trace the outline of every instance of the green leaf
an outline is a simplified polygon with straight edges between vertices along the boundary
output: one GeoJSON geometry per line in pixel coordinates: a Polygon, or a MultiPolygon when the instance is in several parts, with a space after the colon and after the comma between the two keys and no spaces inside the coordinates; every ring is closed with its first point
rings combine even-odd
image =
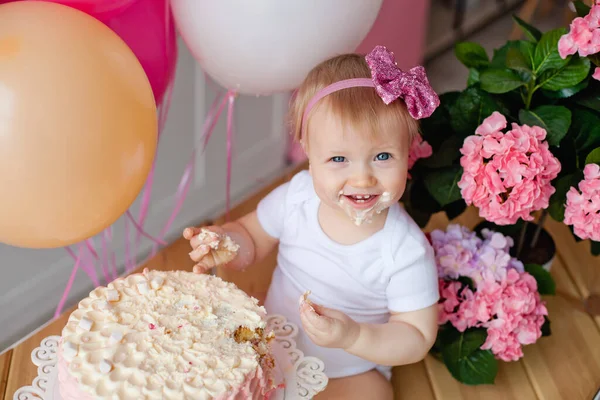
{"type": "Polygon", "coordinates": [[[587,57],[591,62],[593,64],[596,66],[600,66],[600,54],[596,53],[597,54],[588,55],[587,57]]]}
{"type": "Polygon", "coordinates": [[[544,323],[541,327],[541,332],[543,337],[546,336],[550,336],[551,334],[551,324],[549,318],[546,316],[544,316],[544,323]]]}
{"type": "Polygon", "coordinates": [[[420,179],[410,181],[402,200],[403,200],[406,210],[415,222],[422,228],[426,226],[432,214],[441,210],[441,206],[432,197],[426,189],[422,180],[420,179]]]}
{"type": "Polygon", "coordinates": [[[585,164],[590,164],[594,163],[600,165],[600,147],[597,147],[588,154],[585,160],[585,164]]]}
{"type": "Polygon", "coordinates": [[[506,66],[512,69],[526,71],[531,71],[533,63],[533,57],[535,50],[535,44],[531,42],[527,41],[516,41],[507,49],[506,58],[506,66]]]}
{"type": "Polygon", "coordinates": [[[459,216],[466,210],[466,203],[462,199],[451,203],[444,206],[443,209],[446,213],[448,219],[451,220],[458,217],[459,216]]]}
{"type": "Polygon", "coordinates": [[[529,111],[524,109],[520,110],[519,117],[521,124],[525,124],[531,126],[535,125],[541,127],[546,130],[547,134],[546,139],[551,146],[559,146],[561,141],[567,133],[571,123],[571,111],[565,107],[561,106],[544,105],[529,111]]]}
{"type": "Polygon", "coordinates": [[[457,281],[461,283],[464,286],[466,286],[473,291],[475,291],[475,286],[473,281],[470,277],[464,276],[459,276],[457,279],[457,281]]]}
{"type": "Polygon", "coordinates": [[[579,180],[578,178],[579,174],[569,174],[560,178],[554,182],[555,191],[549,199],[549,204],[548,211],[553,219],[559,222],[563,222],[566,200],[566,194],[572,186],[576,187],[579,180]]]}
{"type": "Polygon", "coordinates": [[[546,71],[551,70],[562,69],[570,60],[570,56],[563,60],[560,56],[558,50],[558,42],[561,36],[567,33],[566,28],[558,28],[544,33],[536,46],[533,59],[533,67],[535,75],[539,75],[546,71]]]}
{"type": "Polygon", "coordinates": [[[428,191],[431,195],[442,207],[457,200],[461,199],[460,189],[458,188],[457,183],[461,178],[463,170],[461,166],[453,166],[453,167],[434,170],[428,173],[424,178],[424,183],[428,191]]]}
{"type": "Polygon", "coordinates": [[[572,125],[569,134],[575,138],[575,148],[579,154],[580,153],[600,146],[600,116],[596,113],[587,109],[573,108],[572,125]]]}
{"type": "Polygon", "coordinates": [[[591,245],[591,253],[595,256],[596,256],[600,255],[600,242],[592,241],[590,239],[591,245]]]}
{"type": "Polygon", "coordinates": [[[480,81],[480,71],[474,68],[470,68],[469,71],[469,73],[467,81],[467,86],[472,86],[480,81]]]}
{"type": "Polygon", "coordinates": [[[589,108],[593,110],[600,110],[600,92],[596,92],[592,91],[591,93],[587,93],[580,97],[576,100],[576,103],[582,106],[589,108]]]}
{"type": "Polygon", "coordinates": [[[440,105],[429,118],[422,119],[420,125],[423,138],[426,141],[432,146],[435,151],[440,144],[450,135],[452,134],[452,127],[450,121],[449,109],[453,108],[461,92],[448,92],[440,95],[440,105]]]}
{"type": "Polygon", "coordinates": [[[411,188],[410,201],[413,206],[414,207],[429,213],[435,213],[440,212],[442,208],[435,198],[432,197],[425,185],[424,181],[422,180],[417,180],[411,183],[411,188]]]}
{"type": "Polygon", "coordinates": [[[495,69],[491,68],[481,71],[480,76],[481,88],[490,93],[499,94],[508,92],[526,84],[521,77],[521,76],[512,70],[508,69],[495,69]]]}
{"type": "Polygon", "coordinates": [[[459,61],[469,68],[483,68],[489,65],[489,60],[484,48],[477,43],[471,42],[460,42],[455,45],[455,54],[459,61]]]}
{"type": "Polygon", "coordinates": [[[556,290],[556,286],[554,281],[552,277],[549,272],[544,269],[541,265],[535,264],[525,264],[525,271],[534,277],[537,283],[538,288],[538,292],[542,295],[555,295],[556,290]]]}
{"type": "Polygon", "coordinates": [[[479,329],[468,330],[461,334],[451,343],[442,349],[442,356],[445,364],[452,376],[460,382],[468,385],[489,384],[493,384],[498,371],[498,362],[490,350],[481,350],[480,347],[485,342],[487,334],[485,330],[479,329]]]}
{"type": "Polygon", "coordinates": [[[440,146],[434,151],[435,156],[433,156],[419,160],[420,164],[432,168],[437,168],[451,166],[455,160],[457,160],[461,155],[460,150],[464,140],[457,135],[452,135],[442,142],[440,146]]]}
{"type": "Polygon", "coordinates": [[[591,8],[591,7],[587,5],[580,0],[577,0],[573,2],[575,7],[576,12],[579,17],[584,17],[590,12],[591,8]]]}
{"type": "Polygon", "coordinates": [[[453,130],[464,138],[470,135],[473,135],[476,129],[482,122],[486,118],[491,115],[494,111],[498,111],[507,116],[509,112],[500,104],[496,102],[493,96],[476,87],[470,87],[461,93],[454,104],[450,109],[450,122],[453,130]]]}
{"type": "MultiPolygon", "coordinates": [[[[542,93],[547,97],[551,99],[561,99],[568,98],[580,92],[588,87],[589,81],[588,79],[584,79],[584,80],[577,84],[576,85],[561,89],[557,91],[551,91],[542,89],[542,93]]],[[[600,107],[600,102],[599,105],[600,107]]]]}
{"type": "Polygon", "coordinates": [[[515,47],[519,48],[519,41],[507,41],[503,46],[499,48],[494,50],[492,59],[490,63],[490,67],[502,69],[508,67],[507,58],[508,60],[508,53],[511,48],[515,47]]]}
{"type": "Polygon", "coordinates": [[[586,58],[574,58],[566,66],[560,69],[555,69],[549,70],[540,76],[537,86],[547,90],[555,91],[571,87],[576,85],[583,81],[588,75],[590,67],[590,61],[586,58]]]}
{"type": "Polygon", "coordinates": [[[527,23],[515,15],[513,15],[513,19],[521,28],[529,39],[530,39],[534,42],[536,42],[540,40],[542,36],[542,32],[538,30],[538,29],[527,23]]]}

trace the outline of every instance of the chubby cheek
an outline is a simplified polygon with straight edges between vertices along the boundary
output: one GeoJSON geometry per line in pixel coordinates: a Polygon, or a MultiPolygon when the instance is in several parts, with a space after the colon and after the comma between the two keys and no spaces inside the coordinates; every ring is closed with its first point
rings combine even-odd
{"type": "Polygon", "coordinates": [[[313,176],[313,183],[317,194],[322,201],[333,202],[337,202],[339,192],[343,186],[343,183],[341,186],[339,180],[325,174],[314,173],[318,171],[313,171],[312,178],[313,176]]]}
{"type": "Polygon", "coordinates": [[[406,170],[402,170],[392,176],[389,176],[385,183],[383,183],[385,190],[390,192],[393,197],[392,202],[398,201],[402,196],[406,188],[407,174],[406,170]]]}

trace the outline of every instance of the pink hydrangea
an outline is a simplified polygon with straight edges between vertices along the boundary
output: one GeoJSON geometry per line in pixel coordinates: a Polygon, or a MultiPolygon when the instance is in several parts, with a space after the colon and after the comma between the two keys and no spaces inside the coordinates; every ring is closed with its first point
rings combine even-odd
{"type": "Polygon", "coordinates": [[[541,330],[547,310],[537,290],[537,284],[535,280],[530,274],[513,269],[509,269],[505,277],[499,281],[491,274],[484,274],[484,278],[475,291],[457,281],[440,280],[439,324],[450,322],[458,331],[463,332],[469,328],[487,328],[487,337],[481,349],[490,349],[495,356],[504,361],[515,361],[523,356],[522,346],[534,343],[541,337],[541,330]]]}
{"type": "Polygon", "coordinates": [[[564,223],[573,226],[574,233],[582,239],[590,239],[594,241],[600,241],[600,167],[596,164],[587,164],[584,169],[584,179],[578,183],[579,190],[571,187],[567,194],[564,223]]]}
{"type": "MultiPolygon", "coordinates": [[[[426,158],[432,155],[432,148],[421,136],[417,134],[413,140],[409,151],[408,160],[408,171],[412,168],[418,159],[426,158]]],[[[411,177],[409,173],[408,175],[409,179],[411,177]]]]}
{"type": "MultiPolygon", "coordinates": [[[[600,52],[600,5],[597,3],[591,7],[590,12],[584,17],[578,17],[573,20],[570,25],[570,31],[561,37],[558,43],[558,49],[560,56],[564,59],[568,56],[578,52],[580,56],[585,57],[600,52]]],[[[600,72],[596,71],[593,76],[594,79],[600,80],[600,72]]]]}
{"type": "Polygon", "coordinates": [[[559,174],[561,167],[560,162],[553,156],[545,139],[547,133],[542,127],[512,124],[512,129],[504,133],[507,123],[506,118],[498,112],[494,112],[476,129],[476,134],[466,138],[460,151],[463,155],[460,160],[464,175],[458,183],[463,198],[468,205],[472,204],[479,208],[480,216],[491,222],[500,225],[514,224],[519,218],[528,221],[533,219],[531,212],[548,207],[550,196],[556,191],[550,182],[559,174]]]}
{"type": "Polygon", "coordinates": [[[516,270],[509,270],[506,279],[500,282],[495,281],[492,277],[488,277],[478,289],[476,295],[477,299],[485,304],[493,318],[481,325],[487,328],[488,336],[481,349],[490,349],[500,359],[504,361],[516,361],[523,355],[521,346],[535,343],[541,336],[541,328],[544,323],[544,317],[548,312],[537,291],[537,281],[528,273],[519,274],[516,270]]]}

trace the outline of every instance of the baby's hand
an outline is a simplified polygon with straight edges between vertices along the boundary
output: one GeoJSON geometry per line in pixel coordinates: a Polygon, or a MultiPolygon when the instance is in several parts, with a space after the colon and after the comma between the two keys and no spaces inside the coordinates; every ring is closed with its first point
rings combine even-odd
{"type": "Polygon", "coordinates": [[[307,299],[309,291],[300,298],[300,318],[305,331],[311,340],[316,344],[323,347],[347,349],[355,343],[360,332],[360,327],[358,323],[342,312],[324,307],[313,303],[307,299]]]}
{"type": "Polygon", "coordinates": [[[189,254],[191,259],[197,263],[194,267],[194,272],[198,273],[202,273],[216,266],[226,264],[232,261],[237,255],[240,246],[236,245],[220,226],[211,226],[203,228],[187,228],[182,232],[185,239],[189,240],[192,250],[189,254]]]}

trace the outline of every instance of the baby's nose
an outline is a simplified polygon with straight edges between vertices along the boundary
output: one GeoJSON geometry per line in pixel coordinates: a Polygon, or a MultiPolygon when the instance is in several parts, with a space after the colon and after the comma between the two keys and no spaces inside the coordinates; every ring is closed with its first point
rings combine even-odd
{"type": "Polygon", "coordinates": [[[350,186],[357,188],[366,188],[371,187],[376,185],[377,181],[372,172],[369,168],[361,168],[354,173],[350,181],[350,186]]]}

